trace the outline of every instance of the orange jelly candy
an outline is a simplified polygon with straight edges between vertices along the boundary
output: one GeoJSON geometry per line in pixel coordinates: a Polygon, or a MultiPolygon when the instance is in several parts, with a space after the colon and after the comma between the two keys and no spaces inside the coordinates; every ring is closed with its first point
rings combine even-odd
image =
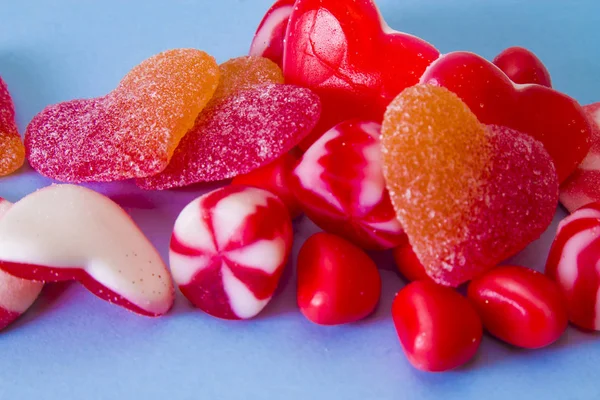
{"type": "Polygon", "coordinates": [[[470,110],[455,94],[444,88],[425,85],[419,85],[405,90],[390,104],[386,112],[382,129],[383,169],[391,199],[399,219],[408,236],[414,251],[430,277],[440,284],[456,286],[515,254],[541,235],[552,220],[557,203],[558,179],[552,160],[540,142],[527,135],[504,127],[482,125],[470,110]]]}
{"type": "Polygon", "coordinates": [[[280,84],[284,83],[283,73],[277,64],[267,58],[255,56],[245,56],[234,58],[222,63],[219,67],[221,78],[217,89],[213,97],[214,100],[228,96],[238,91],[247,89],[264,84],[280,84]]]}
{"type": "Polygon", "coordinates": [[[42,174],[60,181],[76,182],[95,181],[111,181],[155,175],[166,168],[179,142],[194,124],[195,119],[212,97],[219,83],[219,69],[213,57],[199,50],[191,49],[176,49],[161,53],[146,60],[131,70],[123,79],[115,90],[103,97],[85,100],[76,100],[49,106],[33,118],[26,131],[25,144],[28,159],[33,168],[42,174]]]}
{"type": "Polygon", "coordinates": [[[10,95],[6,84],[2,78],[0,78],[0,176],[5,176],[17,170],[23,165],[25,158],[25,150],[15,122],[15,116],[14,105],[10,95]]]}

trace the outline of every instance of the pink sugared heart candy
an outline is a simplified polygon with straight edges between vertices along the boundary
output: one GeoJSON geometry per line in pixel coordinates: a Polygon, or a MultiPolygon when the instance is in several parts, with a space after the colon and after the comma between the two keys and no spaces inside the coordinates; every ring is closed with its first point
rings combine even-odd
{"type": "Polygon", "coordinates": [[[386,106],[405,88],[416,84],[428,65],[439,56],[439,52],[428,43],[416,37],[389,29],[372,0],[298,0],[291,14],[285,40],[283,69],[286,82],[310,88],[320,96],[323,106],[322,118],[314,132],[301,146],[305,149],[323,133],[339,123],[352,118],[356,118],[381,123],[386,106]]]}
{"type": "Polygon", "coordinates": [[[383,169],[391,199],[399,219],[409,238],[414,251],[430,277],[440,284],[455,286],[467,281],[520,251],[542,234],[551,222],[554,215],[558,196],[558,180],[552,161],[541,143],[529,136],[505,127],[482,125],[464,103],[454,94],[444,88],[426,85],[418,85],[404,91],[388,107],[382,129],[383,169]]]}
{"type": "Polygon", "coordinates": [[[543,63],[534,53],[527,49],[522,47],[511,47],[504,50],[494,58],[493,63],[505,73],[514,83],[521,84],[537,84],[551,88],[552,86],[549,72],[543,63]]]}
{"type": "Polygon", "coordinates": [[[379,137],[381,126],[375,123],[351,120],[342,123],[328,131],[308,149],[294,170],[291,182],[293,190],[307,216],[323,229],[347,239],[363,248],[372,249],[385,249],[395,247],[401,240],[403,231],[390,201],[381,169],[381,154],[379,137]]]}
{"type": "Polygon", "coordinates": [[[600,260],[600,203],[595,202],[577,210],[560,222],[557,233],[548,256],[545,273],[557,282],[566,296],[570,322],[583,329],[600,331],[600,272],[598,268],[600,260]]]}
{"type": "Polygon", "coordinates": [[[445,87],[459,96],[469,107],[481,123],[486,124],[504,126],[529,135],[543,144],[553,161],[561,184],[574,171],[587,154],[590,147],[591,126],[583,109],[575,100],[553,89],[538,85],[516,85],[495,65],[479,56],[468,52],[453,52],[442,56],[432,63],[421,78],[421,83],[445,87]]]}
{"type": "Polygon", "coordinates": [[[167,189],[202,182],[208,182],[229,179],[267,165],[291,150],[307,135],[311,132],[319,118],[321,108],[319,98],[308,89],[291,85],[267,84],[237,92],[213,102],[199,115],[194,126],[185,136],[177,148],[170,163],[164,171],[151,177],[137,180],[137,184],[144,189],[167,189]]]}
{"type": "Polygon", "coordinates": [[[281,157],[273,162],[246,174],[238,176],[232,180],[232,184],[239,185],[253,186],[267,190],[279,197],[287,207],[291,218],[294,219],[302,213],[300,206],[291,188],[291,177],[292,171],[298,162],[298,158],[293,151],[285,154],[281,157]]]}
{"type": "MultiPolygon", "coordinates": [[[[30,281],[15,277],[1,270],[0,271],[0,330],[5,328],[23,314],[32,305],[39,295],[43,286],[43,282],[30,281]]],[[[0,198],[0,220],[4,214],[13,205],[5,199],[0,198]]]]}
{"type": "Polygon", "coordinates": [[[586,112],[593,127],[591,139],[591,148],[586,157],[573,174],[561,185],[560,198],[561,203],[571,212],[572,212],[590,203],[600,201],[600,102],[583,107],[586,112]]]}
{"type": "Polygon", "coordinates": [[[143,315],[158,316],[166,313],[172,306],[174,299],[174,291],[168,270],[157,251],[122,208],[108,198],[87,188],[71,185],[53,185],[37,191],[25,197],[11,207],[0,220],[0,269],[23,279],[50,282],[77,280],[98,297],[143,315]]]}
{"type": "Polygon", "coordinates": [[[225,319],[248,319],[255,316],[267,305],[274,293],[290,252],[293,238],[291,221],[286,207],[276,196],[264,190],[252,187],[230,185],[197,198],[185,207],[176,220],[170,246],[170,265],[174,280],[182,292],[196,307],[213,316],[225,319]]]}
{"type": "Polygon", "coordinates": [[[284,40],[290,16],[294,7],[295,0],[278,0],[273,5],[266,13],[258,27],[250,48],[249,55],[265,57],[273,61],[281,67],[283,62],[284,48],[284,40]]]}

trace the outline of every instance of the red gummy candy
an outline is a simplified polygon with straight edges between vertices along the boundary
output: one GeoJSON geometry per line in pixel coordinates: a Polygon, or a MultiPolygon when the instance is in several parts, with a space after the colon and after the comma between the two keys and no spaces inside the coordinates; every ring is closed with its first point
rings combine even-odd
{"type": "Polygon", "coordinates": [[[297,300],[299,308],[306,318],[314,323],[322,325],[336,325],[354,322],[364,318],[373,312],[379,300],[381,292],[381,279],[376,264],[365,252],[342,238],[321,231],[307,239],[300,250],[297,263],[297,300]]]}
{"type": "Polygon", "coordinates": [[[50,106],[34,117],[27,128],[25,139],[28,160],[34,169],[47,177],[66,182],[111,181],[143,177],[156,174],[165,168],[180,140],[193,125],[197,116],[211,98],[219,82],[219,70],[214,58],[198,49],[175,49],[158,54],[146,60],[134,68],[122,79],[117,88],[107,95],[99,98],[84,100],[75,100],[50,106]]]}
{"type": "Polygon", "coordinates": [[[514,82],[518,84],[537,84],[551,88],[552,87],[550,74],[543,63],[534,53],[527,49],[520,47],[510,47],[501,52],[492,62],[499,68],[514,82]]]}
{"type": "Polygon", "coordinates": [[[269,84],[238,92],[214,102],[199,115],[193,128],[186,135],[178,146],[168,167],[161,173],[151,177],[137,180],[138,186],[145,189],[167,189],[202,182],[219,181],[252,171],[273,161],[289,151],[313,129],[319,117],[321,109],[318,97],[309,90],[290,85],[269,84]]]}
{"type": "Polygon", "coordinates": [[[558,182],[553,164],[542,144],[528,135],[503,127],[482,125],[464,103],[454,94],[444,88],[426,85],[419,85],[407,89],[392,102],[387,110],[382,130],[383,169],[392,202],[402,225],[408,235],[414,251],[430,276],[440,284],[455,286],[467,281],[518,252],[540,236],[552,221],[558,198],[558,182]]]}
{"type": "Polygon", "coordinates": [[[295,196],[292,192],[290,184],[292,171],[299,159],[291,152],[285,154],[280,158],[269,164],[244,175],[240,175],[233,179],[232,184],[252,186],[267,190],[279,197],[287,207],[292,219],[298,217],[302,212],[299,204],[295,196]]]}
{"type": "Polygon", "coordinates": [[[281,67],[283,62],[284,46],[284,40],[290,16],[294,7],[295,0],[278,0],[267,12],[258,27],[251,45],[249,56],[259,56],[267,58],[273,61],[281,67]]]}
{"type": "Polygon", "coordinates": [[[324,132],[341,122],[353,118],[381,123],[385,109],[392,99],[405,88],[416,84],[428,65],[439,56],[439,52],[427,42],[410,35],[394,31],[387,26],[372,0],[298,0],[290,17],[286,38],[283,69],[286,82],[312,88],[321,98],[323,105],[322,117],[317,128],[301,146],[305,149],[324,132]]]}
{"type": "Polygon", "coordinates": [[[591,148],[586,157],[571,176],[561,185],[560,199],[561,203],[571,212],[572,212],[590,203],[600,201],[600,102],[583,107],[588,116],[593,128],[591,138],[591,148]]]}
{"type": "Polygon", "coordinates": [[[495,65],[474,54],[466,52],[454,52],[442,56],[430,66],[421,78],[421,82],[445,87],[458,95],[470,108],[482,123],[505,126],[530,135],[544,144],[556,167],[560,182],[564,181],[584,158],[590,147],[591,127],[583,110],[575,100],[555,90],[539,85],[517,86],[495,65]]]}
{"type": "Polygon", "coordinates": [[[397,269],[404,278],[410,282],[422,280],[431,280],[424,267],[414,252],[406,234],[405,234],[397,247],[393,249],[393,256],[397,269]]]}
{"type": "Polygon", "coordinates": [[[196,307],[213,316],[225,319],[246,319],[254,317],[262,310],[273,296],[291,249],[293,237],[291,220],[283,203],[271,193],[258,188],[230,185],[199,197],[186,206],[176,220],[170,246],[170,264],[174,280],[184,294],[196,307]]]}
{"type": "Polygon", "coordinates": [[[557,282],[566,296],[570,322],[583,329],[600,331],[600,304],[599,300],[600,286],[600,272],[598,268],[600,260],[600,203],[596,202],[588,205],[578,210],[560,222],[557,233],[551,248],[546,265],[545,273],[557,282]]]}
{"type": "Polygon", "coordinates": [[[403,231],[390,201],[381,169],[381,155],[379,138],[381,126],[376,123],[351,120],[342,123],[331,129],[315,142],[303,156],[294,171],[291,182],[293,190],[307,216],[323,229],[336,234],[364,248],[371,249],[387,249],[397,246],[403,235],[403,231]]]}
{"type": "Polygon", "coordinates": [[[15,120],[15,116],[14,105],[6,84],[0,76],[0,176],[7,175],[17,170],[23,165],[25,158],[25,149],[17,128],[15,120]]]}

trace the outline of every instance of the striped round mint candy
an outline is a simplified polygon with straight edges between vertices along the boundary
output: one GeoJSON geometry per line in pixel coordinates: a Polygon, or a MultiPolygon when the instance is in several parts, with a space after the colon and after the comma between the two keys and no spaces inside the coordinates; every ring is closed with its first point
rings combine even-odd
{"type": "Polygon", "coordinates": [[[546,266],[546,274],[558,282],[567,298],[570,321],[579,327],[590,330],[600,330],[600,291],[600,270],[598,266],[600,259],[600,201],[580,208],[561,222],[550,251],[546,266]]]}
{"type": "Polygon", "coordinates": [[[231,185],[201,196],[186,206],[176,220],[170,246],[170,265],[174,280],[182,292],[194,305],[212,316],[225,319],[246,319],[254,317],[265,307],[273,295],[290,252],[293,238],[291,219],[286,207],[276,196],[264,190],[247,186],[231,185]]]}

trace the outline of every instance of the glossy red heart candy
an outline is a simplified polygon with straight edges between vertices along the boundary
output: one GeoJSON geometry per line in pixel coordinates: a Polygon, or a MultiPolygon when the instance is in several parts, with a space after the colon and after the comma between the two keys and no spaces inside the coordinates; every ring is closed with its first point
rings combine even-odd
{"type": "Polygon", "coordinates": [[[385,109],[392,99],[405,88],[416,84],[428,65],[439,56],[439,52],[428,43],[416,37],[391,30],[386,24],[372,0],[298,0],[290,17],[285,46],[283,68],[286,82],[310,88],[321,97],[323,108],[322,118],[314,133],[303,142],[302,147],[306,148],[324,132],[343,121],[352,118],[381,122],[385,109]]]}
{"type": "Polygon", "coordinates": [[[445,87],[458,95],[470,108],[481,123],[505,126],[530,135],[544,144],[556,167],[560,182],[562,182],[574,171],[590,149],[591,126],[583,110],[575,100],[555,90],[539,85],[515,85],[498,67],[479,56],[468,52],[454,52],[445,55],[434,61],[421,78],[421,82],[445,87]]]}
{"type": "Polygon", "coordinates": [[[250,48],[249,55],[265,57],[273,61],[281,67],[282,66],[284,49],[284,40],[290,16],[294,7],[295,0],[277,0],[267,12],[258,27],[250,48]]]}
{"type": "Polygon", "coordinates": [[[551,88],[552,86],[549,72],[543,63],[534,53],[527,49],[522,47],[511,47],[504,50],[494,58],[493,63],[505,73],[514,83],[521,84],[537,84],[551,88]]]}

